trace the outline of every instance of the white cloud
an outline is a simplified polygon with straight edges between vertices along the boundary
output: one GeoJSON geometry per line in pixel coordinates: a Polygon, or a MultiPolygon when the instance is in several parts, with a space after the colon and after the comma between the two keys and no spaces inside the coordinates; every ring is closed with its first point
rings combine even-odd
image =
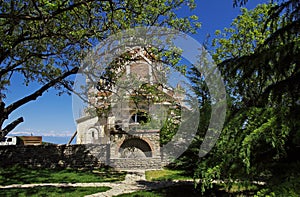
{"type": "Polygon", "coordinates": [[[20,135],[18,136],[25,135],[43,136],[60,137],[68,137],[72,136],[74,132],[70,131],[53,131],[55,130],[48,131],[44,131],[36,130],[28,128],[24,129],[20,129],[10,132],[9,135],[20,135]]]}

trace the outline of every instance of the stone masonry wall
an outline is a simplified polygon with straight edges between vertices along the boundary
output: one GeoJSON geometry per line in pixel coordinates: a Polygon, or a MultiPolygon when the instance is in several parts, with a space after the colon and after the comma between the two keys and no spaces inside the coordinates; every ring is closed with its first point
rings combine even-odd
{"type": "Polygon", "coordinates": [[[17,165],[28,167],[35,167],[54,168],[67,167],[84,168],[99,167],[107,163],[109,159],[109,147],[105,145],[47,145],[41,145],[37,146],[0,146],[0,156],[1,158],[0,167],[7,167],[17,165]]]}
{"type": "Polygon", "coordinates": [[[145,158],[111,158],[111,150],[109,145],[103,145],[88,144],[84,145],[47,145],[9,146],[0,146],[0,155],[1,159],[0,163],[0,167],[9,167],[14,165],[18,165],[26,167],[43,168],[63,168],[67,167],[76,168],[95,168],[100,167],[106,165],[113,167],[120,170],[129,169],[159,169],[164,166],[160,156],[145,158]]]}
{"type": "Polygon", "coordinates": [[[111,162],[110,165],[111,166],[116,169],[156,169],[160,169],[163,167],[162,163],[161,158],[120,158],[116,159],[111,159],[110,162],[111,162]]]}
{"type": "Polygon", "coordinates": [[[149,65],[145,63],[132,63],[130,66],[130,73],[133,75],[138,76],[140,80],[144,81],[148,79],[149,77],[149,65]]]}

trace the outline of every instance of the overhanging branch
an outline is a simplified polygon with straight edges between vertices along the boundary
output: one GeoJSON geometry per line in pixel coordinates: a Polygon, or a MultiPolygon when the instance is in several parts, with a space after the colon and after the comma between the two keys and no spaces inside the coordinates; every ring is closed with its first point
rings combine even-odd
{"type": "Polygon", "coordinates": [[[46,91],[50,88],[54,86],[56,84],[60,82],[64,79],[73,74],[75,74],[77,73],[79,69],[78,67],[75,67],[71,70],[66,72],[60,76],[54,79],[49,82],[33,93],[13,103],[7,107],[4,111],[6,114],[10,114],[10,113],[18,108],[23,105],[31,101],[35,100],[40,96],[46,91]]]}
{"type": "Polygon", "coordinates": [[[3,129],[1,133],[1,137],[4,137],[12,130],[18,125],[22,122],[24,121],[23,117],[21,117],[15,120],[9,124],[3,129]]]}

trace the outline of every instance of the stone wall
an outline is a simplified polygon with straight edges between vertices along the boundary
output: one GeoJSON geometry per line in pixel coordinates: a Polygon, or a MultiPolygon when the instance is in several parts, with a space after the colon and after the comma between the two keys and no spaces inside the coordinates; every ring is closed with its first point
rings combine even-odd
{"type": "Polygon", "coordinates": [[[0,154],[1,158],[0,167],[9,167],[14,165],[18,165],[26,167],[45,168],[64,168],[68,167],[75,168],[97,168],[105,165],[113,167],[120,170],[129,169],[162,169],[163,163],[160,156],[156,155],[154,157],[140,158],[111,158],[111,150],[109,145],[103,145],[87,144],[85,145],[33,145],[23,146],[19,145],[15,146],[0,146],[0,154]]]}
{"type": "Polygon", "coordinates": [[[161,160],[161,158],[120,158],[116,159],[111,159],[110,162],[111,162],[110,165],[111,166],[116,169],[156,169],[161,169],[163,166],[161,160]]]}
{"type": "Polygon", "coordinates": [[[85,168],[98,167],[102,165],[108,164],[109,160],[109,146],[107,145],[46,145],[41,145],[37,146],[31,145],[33,146],[0,146],[0,154],[1,158],[0,167],[7,167],[17,165],[28,167],[58,168],[63,167],[85,168]]]}
{"type": "Polygon", "coordinates": [[[139,63],[134,63],[130,64],[130,74],[134,75],[132,76],[137,76],[139,80],[144,82],[149,80],[146,80],[150,77],[149,74],[150,74],[149,69],[149,65],[145,62],[143,61],[139,63]]]}

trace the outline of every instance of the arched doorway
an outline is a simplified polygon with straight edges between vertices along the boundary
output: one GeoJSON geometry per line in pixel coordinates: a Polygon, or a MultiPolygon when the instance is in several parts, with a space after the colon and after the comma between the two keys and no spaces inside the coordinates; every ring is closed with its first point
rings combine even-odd
{"type": "Polygon", "coordinates": [[[139,138],[131,138],[126,140],[125,140],[120,147],[119,151],[121,159],[122,158],[139,158],[152,157],[152,152],[150,147],[148,143],[145,141],[139,138]]]}

